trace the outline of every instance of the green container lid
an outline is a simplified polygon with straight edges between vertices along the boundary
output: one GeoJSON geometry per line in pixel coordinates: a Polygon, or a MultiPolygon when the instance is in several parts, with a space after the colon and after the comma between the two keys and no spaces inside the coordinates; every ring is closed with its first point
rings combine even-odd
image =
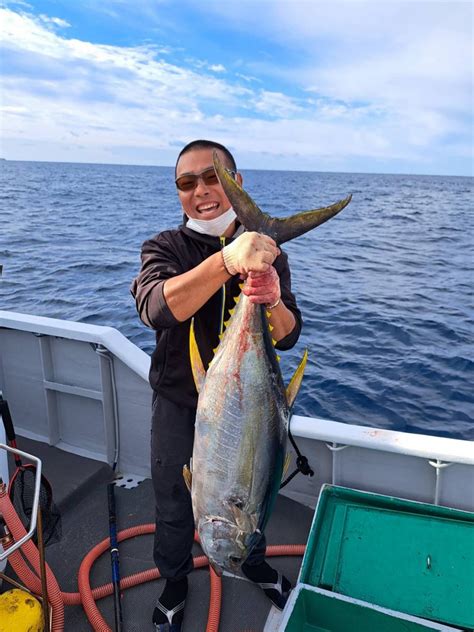
{"type": "Polygon", "coordinates": [[[317,588],[300,585],[292,594],[287,620],[283,622],[285,632],[345,632],[349,631],[358,632],[404,632],[453,631],[457,628],[415,617],[411,615],[397,612],[317,588]]]}
{"type": "Polygon", "coordinates": [[[474,628],[474,517],[473,513],[334,486],[326,485],[322,490],[313,522],[298,582],[329,590],[398,611],[468,629],[474,628]]]}

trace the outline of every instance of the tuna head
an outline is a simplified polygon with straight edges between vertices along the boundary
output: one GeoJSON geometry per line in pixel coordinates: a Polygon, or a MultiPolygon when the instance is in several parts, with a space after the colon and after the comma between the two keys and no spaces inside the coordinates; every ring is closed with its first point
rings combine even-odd
{"type": "Polygon", "coordinates": [[[224,569],[236,574],[249,554],[253,544],[253,537],[243,531],[234,523],[224,518],[216,517],[206,517],[199,522],[198,531],[201,545],[208,558],[211,565],[219,576],[224,569]]]}

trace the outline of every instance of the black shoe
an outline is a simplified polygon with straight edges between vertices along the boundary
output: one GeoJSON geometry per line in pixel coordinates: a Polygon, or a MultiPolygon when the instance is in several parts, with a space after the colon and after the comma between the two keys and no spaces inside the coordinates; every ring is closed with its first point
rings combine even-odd
{"type": "Polygon", "coordinates": [[[181,632],[182,628],[182,623],[185,604],[185,600],[169,611],[157,600],[153,616],[153,620],[156,632],[181,632]],[[168,620],[166,623],[157,623],[156,621],[158,612],[163,613],[168,620]],[[176,614],[179,622],[172,623],[176,614]]]}
{"type": "Polygon", "coordinates": [[[271,567],[265,562],[254,566],[243,564],[242,571],[245,576],[253,582],[262,588],[265,594],[279,610],[283,610],[292,588],[290,581],[279,572],[271,567]]]}
{"type": "Polygon", "coordinates": [[[291,591],[291,583],[279,572],[277,572],[277,582],[256,582],[263,590],[266,595],[278,609],[283,610],[291,591]]]}
{"type": "Polygon", "coordinates": [[[153,622],[156,632],[181,632],[184,615],[184,611],[188,588],[187,576],[177,581],[167,580],[165,587],[160,597],[156,603],[153,614],[153,622]]]}

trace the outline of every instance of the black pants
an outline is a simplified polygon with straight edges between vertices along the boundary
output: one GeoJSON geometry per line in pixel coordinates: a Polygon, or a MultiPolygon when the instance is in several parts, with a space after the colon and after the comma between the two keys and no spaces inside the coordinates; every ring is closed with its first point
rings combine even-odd
{"type": "MultiPolygon", "coordinates": [[[[192,509],[191,496],[184,482],[183,475],[183,465],[189,465],[192,454],[194,435],[195,409],[180,406],[155,394],[153,398],[152,415],[151,460],[151,469],[156,509],[156,529],[154,543],[154,561],[162,576],[167,579],[180,579],[189,573],[193,568],[191,553],[194,535],[194,521],[192,509]]],[[[246,563],[250,565],[258,564],[264,560],[266,543],[263,533],[261,539],[251,553],[246,563]]]]}

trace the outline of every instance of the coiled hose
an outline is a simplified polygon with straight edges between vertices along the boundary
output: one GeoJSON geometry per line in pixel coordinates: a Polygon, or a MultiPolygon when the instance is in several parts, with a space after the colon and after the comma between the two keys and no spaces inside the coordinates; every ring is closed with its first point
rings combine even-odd
{"type": "MultiPolygon", "coordinates": [[[[78,575],[78,584],[79,592],[75,593],[62,592],[53,573],[46,563],[46,571],[48,595],[52,610],[52,632],[64,632],[64,605],[82,605],[88,619],[95,632],[113,632],[100,613],[95,601],[113,593],[113,582],[92,589],[90,585],[90,571],[96,559],[109,549],[109,538],[105,538],[86,555],[81,564],[78,575]]],[[[37,594],[41,594],[40,566],[38,549],[30,539],[21,547],[21,551],[16,551],[9,556],[9,560],[15,572],[28,589],[37,594]]],[[[210,604],[206,632],[218,632],[220,616],[222,589],[221,579],[210,566],[210,604]]],[[[10,501],[4,485],[0,490],[0,511],[15,541],[17,541],[27,533],[10,501]]],[[[119,587],[123,590],[161,577],[158,569],[154,568],[122,578],[119,587]]],[[[287,556],[292,555],[303,556],[305,545],[277,545],[267,547],[266,556],[287,556]]],[[[140,525],[122,530],[117,534],[119,542],[130,538],[155,532],[155,523],[140,525]]],[[[203,555],[193,559],[194,568],[200,568],[208,565],[208,558],[203,555]]]]}

